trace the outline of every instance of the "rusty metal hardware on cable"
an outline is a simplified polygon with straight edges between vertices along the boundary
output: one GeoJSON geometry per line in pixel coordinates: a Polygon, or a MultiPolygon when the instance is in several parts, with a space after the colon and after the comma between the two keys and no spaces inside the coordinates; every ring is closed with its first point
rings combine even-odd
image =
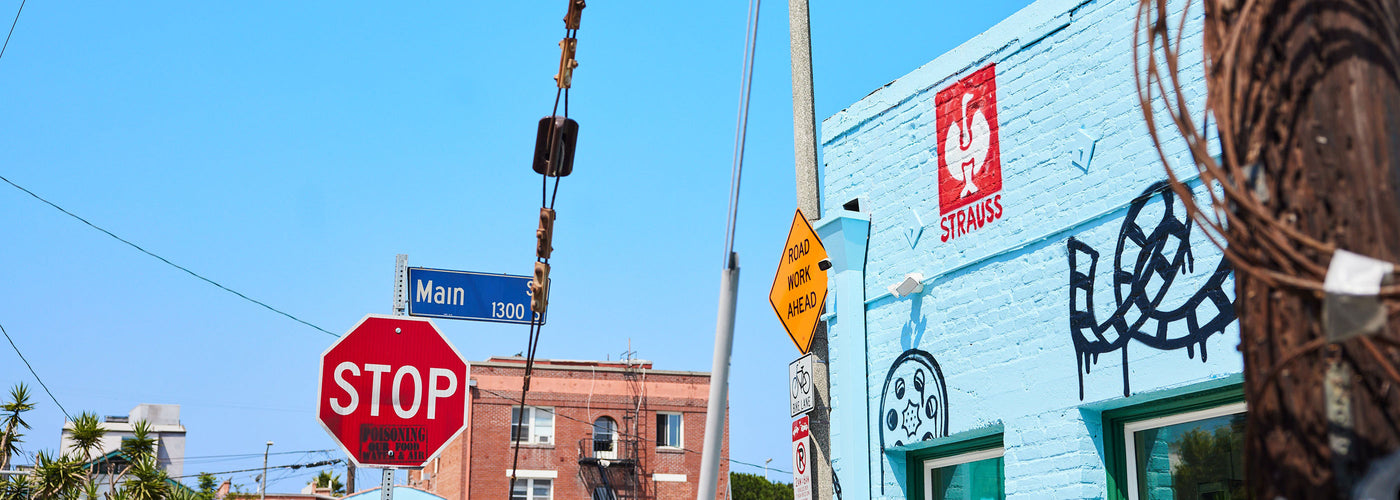
{"type": "Polygon", "coordinates": [[[572,171],[574,156],[579,125],[575,120],[558,115],[541,119],[538,126],[533,165],[533,170],[537,173],[551,177],[567,177],[572,171]]]}
{"type": "Polygon", "coordinates": [[[533,278],[529,286],[531,294],[531,308],[533,312],[543,314],[547,307],[547,303],[549,288],[549,272],[550,268],[549,264],[542,262],[536,262],[534,269],[533,278]]]}
{"type": "Polygon", "coordinates": [[[555,211],[548,208],[540,208],[540,225],[536,232],[537,242],[537,257],[541,259],[548,259],[552,252],[552,234],[555,217],[555,211]]]}
{"type": "Polygon", "coordinates": [[[579,29],[582,11],[586,6],[585,0],[570,0],[568,10],[564,20],[567,30],[575,30],[579,29]]]}

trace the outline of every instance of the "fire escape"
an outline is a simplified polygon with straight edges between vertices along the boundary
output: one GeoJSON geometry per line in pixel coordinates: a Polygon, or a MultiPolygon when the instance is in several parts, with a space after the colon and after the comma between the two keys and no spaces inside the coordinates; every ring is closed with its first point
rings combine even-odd
{"type": "Polygon", "coordinates": [[[621,358],[624,367],[623,376],[629,387],[629,404],[620,427],[610,432],[595,427],[594,436],[579,441],[579,476],[590,493],[592,500],[645,500],[651,498],[642,479],[646,476],[644,459],[648,441],[644,433],[648,426],[642,420],[646,408],[645,375],[641,362],[635,359],[635,352],[628,349],[621,358]]]}

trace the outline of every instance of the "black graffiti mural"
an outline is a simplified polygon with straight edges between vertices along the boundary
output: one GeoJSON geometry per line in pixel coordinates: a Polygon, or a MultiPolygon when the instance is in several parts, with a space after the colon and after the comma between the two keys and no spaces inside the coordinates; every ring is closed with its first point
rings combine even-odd
{"type": "MultiPolygon", "coordinates": [[[[910,349],[901,354],[893,363],[885,380],[880,408],[880,449],[947,436],[949,427],[947,391],[945,379],[937,362],[928,352],[916,349],[910,349]]],[[[884,491],[884,467],[881,467],[881,491],[884,491]]]]}
{"type": "Polygon", "coordinates": [[[1080,399],[1084,400],[1084,379],[1101,354],[1119,351],[1122,358],[1123,394],[1129,395],[1128,345],[1133,341],[1152,349],[1164,350],[1186,349],[1188,358],[1194,358],[1198,348],[1203,362],[1207,359],[1206,342],[1211,335],[1221,333],[1235,318],[1234,306],[1222,287],[1233,269],[1224,257],[1199,289],[1177,307],[1164,307],[1163,302],[1178,276],[1194,272],[1195,265],[1190,238],[1193,223],[1176,204],[1176,194],[1163,181],[1152,185],[1130,205],[1119,234],[1112,272],[1112,285],[1116,307],[1105,321],[1099,323],[1094,313],[1094,286],[1099,253],[1088,245],[1072,237],[1067,242],[1070,273],[1070,329],[1077,357],[1080,399]],[[1159,200],[1164,210],[1159,221],[1143,215],[1144,208],[1159,200]]]}

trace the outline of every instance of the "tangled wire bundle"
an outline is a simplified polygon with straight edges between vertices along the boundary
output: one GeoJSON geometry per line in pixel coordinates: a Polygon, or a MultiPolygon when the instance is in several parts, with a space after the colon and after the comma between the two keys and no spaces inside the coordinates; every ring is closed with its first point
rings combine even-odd
{"type": "MultiPolygon", "coordinates": [[[[1236,269],[1273,287],[1289,287],[1321,293],[1327,265],[1337,246],[1302,233],[1290,221],[1279,220],[1264,205],[1270,195],[1260,167],[1263,139],[1268,134],[1280,134],[1279,124],[1292,122],[1303,108],[1308,92],[1278,92],[1278,85],[1292,83],[1299,75],[1270,74],[1261,79],[1259,69],[1285,56],[1267,52],[1271,47],[1253,47],[1241,42],[1245,30],[1262,30],[1258,16],[1280,16],[1278,11],[1262,12],[1264,0],[1247,0],[1237,9],[1237,1],[1207,2],[1208,15],[1227,22],[1213,23],[1221,29],[1205,34],[1207,46],[1219,45],[1218,58],[1205,60],[1208,98],[1198,126],[1189,109],[1182,86],[1180,54],[1184,29],[1193,1],[1187,0],[1172,34],[1166,0],[1141,0],[1137,16],[1133,44],[1146,50],[1133,59],[1136,85],[1147,128],[1167,172],[1171,186],[1211,242],[1225,253],[1236,269]],[[1185,141],[1209,194],[1213,218],[1193,200],[1189,189],[1170,167],[1157,124],[1153,104],[1161,106],[1185,141]],[[1221,159],[1210,155],[1207,120],[1213,118],[1220,131],[1246,130],[1239,134],[1220,132],[1221,159]],[[1259,252],[1242,252],[1232,246],[1239,243],[1248,234],[1248,247],[1259,252]],[[1227,228],[1238,228],[1232,235],[1227,228]],[[1252,64],[1237,64],[1244,59],[1252,64]]],[[[1367,43],[1366,52],[1380,54],[1394,62],[1396,47],[1400,47],[1400,29],[1388,22],[1393,16],[1377,15],[1365,21],[1375,40],[1339,39],[1336,44],[1367,43]]],[[[1400,285],[1381,286],[1380,297],[1394,307],[1400,296],[1400,285]]],[[[1372,9],[1395,9],[1376,2],[1372,9]]],[[[1283,14],[1299,17],[1309,14],[1289,11],[1283,14]]],[[[1296,73],[1316,72],[1315,68],[1300,68],[1296,73]]]]}

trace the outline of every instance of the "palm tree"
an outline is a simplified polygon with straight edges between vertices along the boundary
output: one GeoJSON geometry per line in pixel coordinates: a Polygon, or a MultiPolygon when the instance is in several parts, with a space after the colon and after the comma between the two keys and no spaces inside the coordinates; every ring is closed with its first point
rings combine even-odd
{"type": "Polygon", "coordinates": [[[30,428],[29,424],[22,419],[22,413],[33,409],[35,405],[29,402],[29,392],[25,384],[20,383],[10,390],[11,401],[0,406],[0,423],[3,423],[4,431],[0,436],[0,470],[9,470],[11,456],[18,453],[22,435],[18,432],[21,428],[26,430],[30,428]]]}
{"type": "Polygon", "coordinates": [[[145,421],[136,421],[133,426],[133,437],[123,439],[120,449],[120,454],[124,456],[128,462],[127,466],[117,474],[108,474],[110,490],[115,491],[117,484],[122,482],[124,478],[142,463],[148,459],[155,464],[155,440],[151,435],[151,426],[145,421]]]}
{"type": "Polygon", "coordinates": [[[28,476],[20,475],[0,478],[0,500],[27,500],[33,495],[34,485],[30,481],[28,476]]]}
{"type": "Polygon", "coordinates": [[[131,476],[122,484],[122,490],[130,500],[163,500],[170,496],[172,489],[165,472],[161,470],[152,456],[145,456],[137,460],[133,460],[132,465],[127,468],[131,476]]]}
{"type": "Polygon", "coordinates": [[[84,461],[68,455],[64,455],[55,458],[46,451],[41,451],[36,455],[33,497],[37,500],[69,500],[77,498],[80,490],[85,481],[84,472],[84,461]]]}
{"type": "Polygon", "coordinates": [[[77,453],[76,457],[86,461],[91,459],[94,453],[101,450],[102,440],[107,430],[102,428],[96,414],[89,412],[84,412],[72,421],[73,427],[71,433],[71,437],[73,441],[73,450],[77,453]]]}
{"type": "Polygon", "coordinates": [[[344,493],[344,486],[339,476],[329,471],[322,471],[313,479],[312,484],[317,488],[330,488],[332,495],[340,495],[344,493]]]}

